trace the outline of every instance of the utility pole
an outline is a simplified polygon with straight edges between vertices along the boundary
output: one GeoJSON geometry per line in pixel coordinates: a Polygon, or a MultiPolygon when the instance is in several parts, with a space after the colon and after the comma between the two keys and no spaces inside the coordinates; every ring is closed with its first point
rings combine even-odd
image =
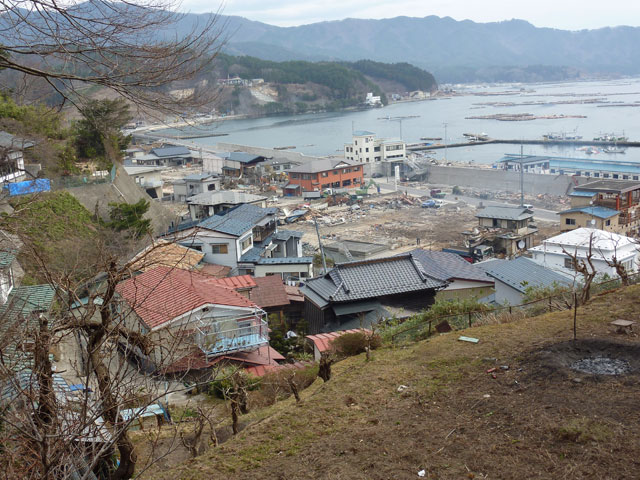
{"type": "Polygon", "coordinates": [[[323,275],[327,273],[327,268],[324,250],[321,238],[319,231],[316,215],[314,213],[313,217],[319,245],[323,267],[323,275]]]}

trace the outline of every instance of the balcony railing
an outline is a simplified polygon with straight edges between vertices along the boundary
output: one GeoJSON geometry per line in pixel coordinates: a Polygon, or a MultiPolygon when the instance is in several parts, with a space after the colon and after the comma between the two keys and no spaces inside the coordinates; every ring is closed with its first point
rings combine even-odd
{"type": "Polygon", "coordinates": [[[198,328],[196,336],[196,340],[199,347],[203,352],[209,356],[253,349],[263,345],[268,344],[269,339],[267,321],[260,319],[254,319],[239,322],[240,328],[228,329],[216,332],[214,323],[198,328]]]}

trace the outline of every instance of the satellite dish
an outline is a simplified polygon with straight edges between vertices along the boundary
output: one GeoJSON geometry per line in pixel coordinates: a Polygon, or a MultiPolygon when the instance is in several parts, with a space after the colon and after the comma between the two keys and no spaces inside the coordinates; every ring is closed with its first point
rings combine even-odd
{"type": "Polygon", "coordinates": [[[524,249],[526,245],[524,240],[519,240],[517,244],[518,248],[522,250],[523,249],[524,249]]]}
{"type": "Polygon", "coordinates": [[[596,221],[595,219],[591,219],[589,222],[590,224],[594,226],[596,225],[596,221]]]}

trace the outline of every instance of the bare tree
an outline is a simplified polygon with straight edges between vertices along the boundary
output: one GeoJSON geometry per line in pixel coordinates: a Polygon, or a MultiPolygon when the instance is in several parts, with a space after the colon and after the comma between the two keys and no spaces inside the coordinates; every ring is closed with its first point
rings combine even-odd
{"type": "Polygon", "coordinates": [[[580,257],[577,246],[573,252],[567,251],[563,246],[562,249],[563,253],[569,257],[573,268],[576,272],[582,276],[582,280],[581,291],[579,300],[581,305],[585,303],[590,299],[590,290],[594,279],[598,273],[593,262],[593,252],[594,234],[592,231],[589,236],[589,241],[588,248],[584,257],[580,257]]]}
{"type": "Polygon", "coordinates": [[[629,273],[625,264],[625,263],[620,260],[618,256],[618,249],[621,237],[615,237],[611,234],[610,239],[613,245],[613,255],[609,258],[606,253],[601,250],[601,248],[599,252],[602,258],[609,267],[614,268],[621,281],[623,286],[630,286],[630,280],[629,273]]]}
{"type": "Polygon", "coordinates": [[[171,96],[166,88],[173,83],[193,79],[209,65],[225,41],[218,13],[203,17],[202,23],[189,25],[184,17],[173,11],[178,4],[172,0],[149,0],[113,2],[107,0],[58,2],[54,0],[0,0],[0,69],[21,74],[26,78],[43,80],[58,94],[62,102],[82,103],[86,96],[86,87],[93,85],[107,88],[139,106],[175,112],[189,104],[202,104],[205,91],[182,90],[171,96]]]}

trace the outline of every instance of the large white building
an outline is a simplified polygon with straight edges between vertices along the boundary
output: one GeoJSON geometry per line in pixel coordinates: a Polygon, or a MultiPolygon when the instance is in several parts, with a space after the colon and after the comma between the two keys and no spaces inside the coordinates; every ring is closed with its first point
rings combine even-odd
{"type": "Polygon", "coordinates": [[[353,134],[353,139],[352,143],[345,144],[345,159],[360,163],[377,163],[386,161],[403,160],[406,156],[406,143],[399,139],[377,139],[375,133],[367,131],[355,131],[353,134]]]}
{"type": "Polygon", "coordinates": [[[579,228],[550,238],[543,241],[541,245],[529,249],[535,262],[556,271],[571,275],[576,275],[572,259],[567,253],[577,256],[578,260],[586,259],[591,245],[592,260],[594,267],[600,276],[607,275],[615,279],[617,275],[614,267],[609,265],[614,257],[623,264],[629,274],[637,272],[639,258],[638,245],[631,238],[614,233],[592,228],[579,228]]]}

